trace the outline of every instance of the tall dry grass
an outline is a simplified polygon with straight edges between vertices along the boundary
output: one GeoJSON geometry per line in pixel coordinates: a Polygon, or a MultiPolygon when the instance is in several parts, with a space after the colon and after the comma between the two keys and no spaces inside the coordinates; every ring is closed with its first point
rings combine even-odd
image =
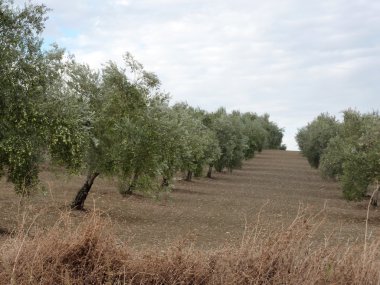
{"type": "Polygon", "coordinates": [[[120,243],[110,229],[110,222],[102,218],[95,212],[88,215],[86,220],[78,226],[72,225],[68,214],[64,215],[53,228],[28,235],[28,230],[24,228],[15,237],[10,237],[0,249],[0,284],[181,284],[379,284],[380,279],[378,258],[379,242],[367,243],[365,249],[363,244],[343,245],[313,244],[313,233],[318,229],[319,219],[300,213],[289,227],[264,235],[258,226],[246,231],[240,246],[227,245],[219,250],[209,251],[200,251],[195,249],[186,241],[179,242],[164,251],[150,250],[137,252],[120,243]]]}

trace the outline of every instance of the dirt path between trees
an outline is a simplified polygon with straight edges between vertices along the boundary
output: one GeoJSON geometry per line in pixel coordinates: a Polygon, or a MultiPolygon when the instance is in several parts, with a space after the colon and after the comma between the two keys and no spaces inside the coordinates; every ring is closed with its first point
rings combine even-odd
{"type": "MultiPolygon", "coordinates": [[[[176,181],[173,193],[162,195],[156,199],[136,195],[128,198],[121,197],[117,190],[115,182],[99,178],[86,203],[87,208],[91,211],[95,208],[101,211],[106,218],[110,218],[121,241],[128,241],[132,247],[163,247],[178,239],[185,238],[193,241],[196,247],[208,249],[217,248],[227,242],[240,243],[246,225],[250,227],[257,224],[258,214],[261,210],[259,223],[264,233],[276,228],[288,225],[295,217],[300,207],[309,207],[309,212],[316,213],[324,209],[323,215],[325,221],[316,236],[321,242],[334,231],[334,239],[342,241],[362,239],[364,235],[366,211],[368,200],[354,203],[344,201],[338,183],[321,180],[317,170],[312,169],[304,158],[297,152],[268,150],[258,154],[255,158],[244,163],[243,168],[232,173],[215,173],[213,179],[202,178],[196,179],[192,182],[176,181]]],[[[53,224],[59,215],[64,211],[83,181],[83,177],[68,177],[53,172],[44,172],[41,176],[47,189],[46,195],[39,194],[20,204],[10,185],[2,180],[0,184],[0,238],[3,238],[17,226],[25,209],[30,217],[40,214],[35,224],[41,227],[47,227],[53,224]]],[[[380,227],[380,211],[372,208],[370,213],[369,228],[369,235],[378,235],[380,227]]],[[[87,215],[82,212],[75,212],[70,215],[78,221],[87,215]]]]}

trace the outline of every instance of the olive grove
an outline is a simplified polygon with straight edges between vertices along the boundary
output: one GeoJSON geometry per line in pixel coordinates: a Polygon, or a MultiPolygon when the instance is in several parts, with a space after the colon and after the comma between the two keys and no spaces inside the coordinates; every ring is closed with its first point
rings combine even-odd
{"type": "Polygon", "coordinates": [[[137,191],[162,191],[170,188],[173,178],[181,173],[188,182],[195,176],[202,176],[207,170],[207,177],[212,177],[212,171],[232,170],[241,167],[243,160],[253,158],[255,153],[267,148],[280,149],[284,130],[270,120],[267,114],[261,116],[254,113],[228,112],[223,108],[210,112],[182,103],[170,104],[169,95],[161,89],[161,84],[157,75],[149,71],[128,52],[123,57],[123,63],[106,62],[100,70],[93,70],[86,64],[77,62],[74,57],[55,45],[44,51],[42,34],[48,9],[43,5],[26,4],[23,8],[18,8],[10,1],[0,0],[0,174],[5,176],[14,185],[16,192],[22,195],[28,195],[40,185],[38,177],[41,163],[56,164],[75,174],[83,174],[85,179],[71,205],[73,209],[82,209],[93,184],[99,175],[111,177],[119,182],[119,190],[122,195],[130,195],[137,191]]]}

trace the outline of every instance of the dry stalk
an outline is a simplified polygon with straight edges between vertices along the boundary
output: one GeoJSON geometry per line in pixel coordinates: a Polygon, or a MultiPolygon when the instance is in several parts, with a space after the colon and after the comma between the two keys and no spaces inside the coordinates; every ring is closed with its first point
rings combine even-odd
{"type": "Polygon", "coordinates": [[[371,196],[367,206],[367,211],[366,215],[365,228],[364,247],[364,261],[365,259],[367,250],[368,228],[369,215],[371,203],[375,194],[379,191],[379,182],[377,179],[375,188],[371,196]]]}

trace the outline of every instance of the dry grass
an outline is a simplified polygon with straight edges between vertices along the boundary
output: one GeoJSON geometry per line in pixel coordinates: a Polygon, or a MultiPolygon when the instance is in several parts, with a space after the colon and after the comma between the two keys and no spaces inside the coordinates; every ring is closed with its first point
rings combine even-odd
{"type": "Polygon", "coordinates": [[[75,227],[69,214],[64,213],[54,227],[34,233],[32,237],[28,232],[29,228],[21,227],[16,236],[8,238],[0,249],[0,284],[378,284],[380,280],[378,270],[379,264],[378,259],[379,241],[373,240],[364,251],[363,244],[313,244],[313,236],[319,227],[321,217],[300,213],[288,227],[265,234],[258,225],[246,230],[240,245],[227,244],[216,250],[203,251],[197,250],[186,240],[175,243],[166,250],[155,250],[137,251],[129,248],[127,244],[120,243],[111,229],[110,220],[102,218],[96,211],[88,214],[81,224],[75,227]]]}
{"type": "Polygon", "coordinates": [[[321,180],[317,172],[309,167],[305,159],[295,152],[265,151],[254,159],[246,162],[242,170],[226,173],[215,174],[214,179],[197,179],[190,183],[176,181],[174,192],[160,200],[137,196],[122,199],[116,189],[114,182],[100,177],[86,202],[88,212],[65,212],[76,191],[83,182],[83,177],[67,176],[49,171],[42,172],[41,178],[49,190],[46,195],[38,194],[26,200],[19,200],[10,185],[0,180],[0,284],[233,284],[380,284],[379,267],[380,222],[379,209],[372,208],[367,212],[368,201],[349,203],[342,199],[341,191],[336,183],[321,180]],[[308,206],[308,212],[299,212],[299,204],[308,206]],[[323,207],[323,214],[314,214],[323,207]]]}

